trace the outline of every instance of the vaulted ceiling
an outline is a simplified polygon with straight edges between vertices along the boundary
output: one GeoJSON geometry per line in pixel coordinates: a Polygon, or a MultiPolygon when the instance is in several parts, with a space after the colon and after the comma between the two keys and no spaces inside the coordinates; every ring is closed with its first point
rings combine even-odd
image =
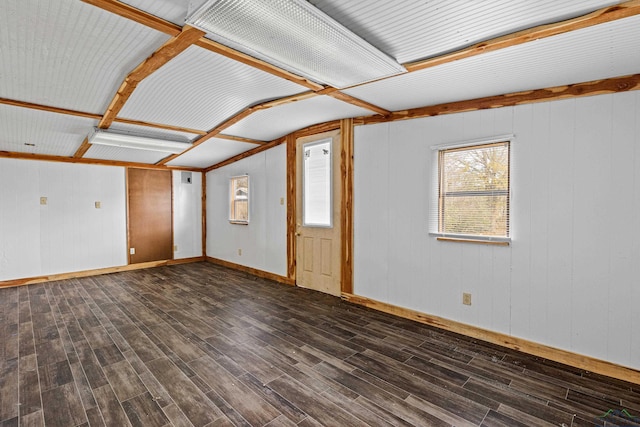
{"type": "Polygon", "coordinates": [[[623,2],[599,0],[501,0],[483,1],[461,0],[310,0],[311,4],[406,67],[408,73],[339,90],[317,83],[215,42],[210,35],[184,23],[203,0],[5,0],[0,3],[0,153],[16,157],[94,159],[120,164],[128,162],[203,169],[255,149],[305,127],[342,118],[380,116],[414,108],[629,75],[640,72],[640,0],[623,2]],[[179,154],[89,144],[87,138],[94,127],[185,142],[185,150],[179,154]]]}

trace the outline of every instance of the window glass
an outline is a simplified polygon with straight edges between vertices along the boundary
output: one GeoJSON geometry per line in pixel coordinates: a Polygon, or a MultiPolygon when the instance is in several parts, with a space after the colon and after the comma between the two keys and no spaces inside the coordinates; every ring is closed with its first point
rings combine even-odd
{"type": "Polygon", "coordinates": [[[438,231],[443,234],[453,234],[471,236],[509,237],[509,193],[510,183],[509,160],[509,141],[461,148],[439,150],[439,199],[438,203],[439,213],[438,231]]]}
{"type": "Polygon", "coordinates": [[[249,175],[244,175],[242,176],[232,177],[230,180],[230,221],[236,223],[249,223],[249,175]]]}
{"type": "Polygon", "coordinates": [[[332,139],[325,139],[325,140],[303,144],[303,187],[302,191],[303,205],[303,225],[307,226],[328,227],[332,227],[332,139]]]}

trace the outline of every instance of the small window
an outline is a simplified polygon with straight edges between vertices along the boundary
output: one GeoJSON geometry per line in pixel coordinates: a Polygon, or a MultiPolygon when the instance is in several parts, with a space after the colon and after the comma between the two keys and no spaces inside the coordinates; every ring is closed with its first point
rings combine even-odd
{"type": "Polygon", "coordinates": [[[333,210],[332,195],[332,138],[303,144],[303,172],[302,207],[303,225],[306,227],[332,227],[332,214],[333,210]]]}
{"type": "Polygon", "coordinates": [[[509,141],[439,150],[438,161],[439,184],[438,191],[438,232],[442,235],[476,238],[480,240],[491,240],[509,237],[510,147],[509,141]]]}
{"type": "Polygon", "coordinates": [[[230,215],[229,219],[231,223],[248,224],[249,222],[249,175],[244,175],[230,178],[230,215]]]}

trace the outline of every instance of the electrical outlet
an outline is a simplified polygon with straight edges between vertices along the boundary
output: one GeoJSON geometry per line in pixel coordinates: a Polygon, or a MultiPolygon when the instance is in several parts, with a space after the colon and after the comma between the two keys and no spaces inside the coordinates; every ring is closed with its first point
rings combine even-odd
{"type": "Polygon", "coordinates": [[[96,201],[95,203],[95,207],[96,209],[100,209],[101,207],[101,203],[100,201],[96,201]]]}
{"type": "Polygon", "coordinates": [[[47,205],[47,197],[40,197],[40,205],[47,205]]]}
{"type": "Polygon", "coordinates": [[[238,249],[238,255],[241,256],[242,254],[242,249],[238,249]]]}
{"type": "Polygon", "coordinates": [[[284,201],[285,201],[284,197],[281,197],[280,200],[280,205],[284,205],[284,201]]]}
{"type": "Polygon", "coordinates": [[[135,248],[130,248],[130,255],[135,255],[135,248]]]}
{"type": "Polygon", "coordinates": [[[174,245],[174,252],[177,252],[178,250],[178,246],[176,245],[174,245]]]}
{"type": "Polygon", "coordinates": [[[469,293],[463,293],[463,301],[462,301],[464,305],[471,305],[471,294],[469,293]]]}

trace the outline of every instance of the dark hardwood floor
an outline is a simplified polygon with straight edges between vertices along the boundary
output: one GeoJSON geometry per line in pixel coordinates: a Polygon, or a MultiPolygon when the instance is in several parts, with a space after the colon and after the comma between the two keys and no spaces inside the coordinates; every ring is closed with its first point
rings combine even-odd
{"type": "Polygon", "coordinates": [[[203,262],[48,283],[0,290],[0,426],[273,426],[522,426],[640,426],[640,386],[595,375],[350,304],[324,294],[277,284],[203,262]]]}

